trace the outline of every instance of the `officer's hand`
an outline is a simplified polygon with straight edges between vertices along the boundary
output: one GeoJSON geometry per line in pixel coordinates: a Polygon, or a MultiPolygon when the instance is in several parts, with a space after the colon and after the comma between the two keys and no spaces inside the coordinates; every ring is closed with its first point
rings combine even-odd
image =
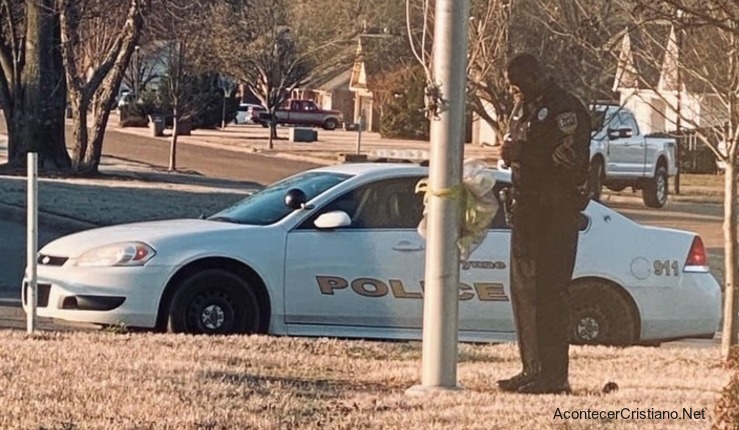
{"type": "Polygon", "coordinates": [[[519,161],[521,157],[522,147],[523,142],[518,140],[512,140],[510,135],[506,135],[503,144],[501,148],[501,155],[506,165],[510,166],[514,162],[519,161]]]}

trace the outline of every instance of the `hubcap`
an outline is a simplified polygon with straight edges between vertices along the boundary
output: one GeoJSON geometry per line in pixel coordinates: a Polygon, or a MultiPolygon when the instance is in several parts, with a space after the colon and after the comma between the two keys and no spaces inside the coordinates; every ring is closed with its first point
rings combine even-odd
{"type": "Polygon", "coordinates": [[[186,316],[188,332],[194,332],[198,333],[209,332],[219,332],[228,331],[232,329],[235,314],[234,305],[230,296],[226,292],[219,290],[208,290],[197,295],[192,299],[187,308],[186,316]]]}
{"type": "Polygon", "coordinates": [[[598,322],[595,318],[591,317],[585,317],[580,320],[576,328],[577,337],[582,340],[591,341],[596,339],[600,331],[600,326],[598,322]]]}
{"type": "Polygon", "coordinates": [[[661,202],[664,200],[666,192],[666,186],[664,177],[660,175],[657,179],[657,196],[659,201],[661,202]]]}
{"type": "Polygon", "coordinates": [[[201,321],[205,327],[211,330],[215,330],[219,328],[224,323],[225,319],[225,313],[223,309],[219,306],[214,304],[206,307],[203,311],[201,315],[201,321]]]}

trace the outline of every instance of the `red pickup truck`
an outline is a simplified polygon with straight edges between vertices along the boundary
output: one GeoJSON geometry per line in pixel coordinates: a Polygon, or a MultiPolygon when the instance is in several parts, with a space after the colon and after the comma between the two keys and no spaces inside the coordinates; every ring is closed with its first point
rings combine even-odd
{"type": "MultiPolygon", "coordinates": [[[[276,118],[279,125],[295,125],[317,127],[321,127],[327,130],[333,130],[343,125],[343,116],[341,112],[334,110],[323,110],[318,108],[313,101],[307,100],[290,100],[285,108],[280,108],[275,111],[276,118]]],[[[262,124],[263,127],[268,127],[271,119],[269,112],[261,110],[254,112],[255,117],[252,118],[254,122],[262,124]]]]}

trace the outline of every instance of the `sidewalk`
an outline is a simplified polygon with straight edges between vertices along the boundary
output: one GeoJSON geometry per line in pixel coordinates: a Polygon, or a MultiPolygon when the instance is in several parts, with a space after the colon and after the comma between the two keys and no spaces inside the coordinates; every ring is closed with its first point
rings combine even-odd
{"type": "MultiPolygon", "coordinates": [[[[268,148],[269,136],[269,129],[256,125],[228,125],[225,130],[215,129],[197,129],[192,131],[192,135],[179,137],[178,142],[207,147],[214,147],[241,152],[275,156],[326,165],[339,163],[339,154],[356,154],[358,133],[354,131],[337,130],[331,131],[316,129],[319,141],[302,143],[289,141],[290,127],[277,127],[278,140],[274,140],[273,150],[268,148]]],[[[382,138],[377,132],[362,132],[359,153],[370,155],[377,151],[398,150],[429,150],[429,142],[422,141],[382,138]]],[[[464,144],[465,158],[481,158],[493,165],[498,161],[500,148],[468,144],[464,144]]],[[[171,130],[165,130],[166,137],[153,137],[149,128],[119,127],[116,115],[112,115],[108,130],[169,141],[171,130]]]]}

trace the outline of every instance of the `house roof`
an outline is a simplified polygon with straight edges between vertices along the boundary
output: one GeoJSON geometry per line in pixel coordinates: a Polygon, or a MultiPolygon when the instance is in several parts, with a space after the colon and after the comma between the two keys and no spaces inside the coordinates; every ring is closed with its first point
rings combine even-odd
{"type": "Polygon", "coordinates": [[[720,52],[726,52],[721,46],[721,36],[715,30],[705,29],[682,33],[672,26],[652,24],[626,33],[622,41],[614,84],[614,90],[619,88],[652,89],[663,91],[677,91],[679,81],[684,91],[700,94],[714,92],[709,82],[720,82],[726,73],[720,73],[721,62],[715,60],[721,57],[720,52]],[[716,65],[720,66],[715,70],[708,70],[716,65]]]}
{"type": "Polygon", "coordinates": [[[647,25],[633,30],[625,34],[622,43],[619,59],[618,70],[614,87],[619,88],[656,88],[659,83],[666,44],[669,34],[670,27],[661,25],[647,25]]]}
{"type": "Polygon", "coordinates": [[[328,79],[318,83],[315,87],[317,90],[326,91],[333,91],[349,84],[352,72],[352,68],[350,68],[338,74],[333,76],[328,79]]]}

